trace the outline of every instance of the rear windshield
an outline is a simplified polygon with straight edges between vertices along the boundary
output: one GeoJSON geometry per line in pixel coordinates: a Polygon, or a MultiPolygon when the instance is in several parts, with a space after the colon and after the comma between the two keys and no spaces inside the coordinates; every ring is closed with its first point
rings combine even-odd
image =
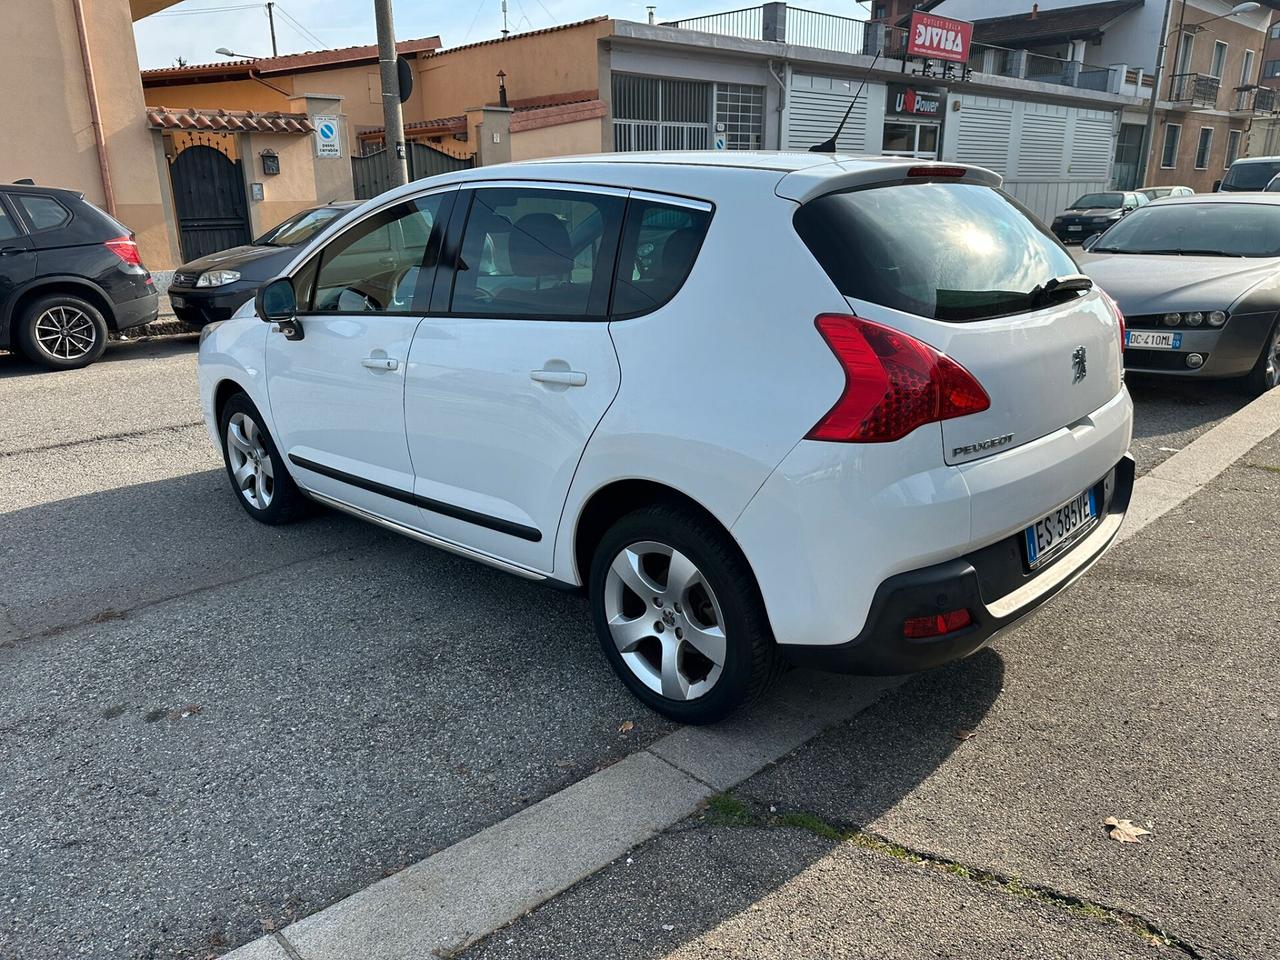
{"type": "Polygon", "coordinates": [[[1085,195],[1076,200],[1072,205],[1071,209],[1108,208],[1117,208],[1123,206],[1125,194],[1108,192],[1106,193],[1094,193],[1085,195]]]}
{"type": "Polygon", "coordinates": [[[1160,205],[1143,208],[1126,217],[1105,233],[1090,252],[1243,257],[1280,257],[1280,204],[1241,202],[1207,202],[1160,205]]]}
{"type": "Polygon", "coordinates": [[[1043,286],[1051,279],[1080,273],[1071,256],[1017,201],[995,188],[973,184],[933,182],[887,186],[829,194],[801,206],[794,219],[797,232],[843,295],[929,318],[955,322],[974,321],[1038,308],[1043,286]]]}
{"type": "Polygon", "coordinates": [[[1237,162],[1232,165],[1222,183],[1222,189],[1240,191],[1262,191],[1275,175],[1280,172],[1280,162],[1251,162],[1243,163],[1237,162]]]}

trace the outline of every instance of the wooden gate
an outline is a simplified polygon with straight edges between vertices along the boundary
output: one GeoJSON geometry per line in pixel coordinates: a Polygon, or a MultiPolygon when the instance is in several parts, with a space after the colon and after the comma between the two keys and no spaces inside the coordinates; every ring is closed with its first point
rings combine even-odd
{"type": "Polygon", "coordinates": [[[179,152],[169,165],[184,260],[188,261],[251,241],[242,161],[231,159],[217,149],[203,145],[193,145],[179,152]]]}
{"type": "MultiPolygon", "coordinates": [[[[390,189],[391,184],[388,155],[385,149],[369,155],[352,157],[354,194],[356,199],[363,200],[370,199],[390,189]]],[[[413,181],[448,172],[471,168],[474,164],[473,158],[458,158],[423,143],[408,142],[409,180],[413,181]]]]}

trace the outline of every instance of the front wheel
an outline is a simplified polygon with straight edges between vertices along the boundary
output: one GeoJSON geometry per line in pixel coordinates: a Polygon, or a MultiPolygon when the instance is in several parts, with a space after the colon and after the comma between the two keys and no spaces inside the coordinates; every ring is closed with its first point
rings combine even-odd
{"type": "Polygon", "coordinates": [[[1280,321],[1270,330],[1254,369],[1243,378],[1242,385],[1246,393],[1253,396],[1260,396],[1280,384],[1280,321]]]}
{"type": "Polygon", "coordinates": [[[237,393],[226,402],[219,419],[225,466],[238,500],[249,515],[264,524],[277,525],[292,522],[308,512],[309,502],[293,481],[278,450],[264,424],[261,415],[245,393],[237,393]]]}
{"type": "Polygon", "coordinates": [[[782,666],[754,576],[738,549],[718,526],[695,512],[668,505],[653,505],[622,518],[606,534],[597,549],[590,573],[590,602],[597,633],[607,658],[630,691],[650,708],[676,721],[694,724],[717,722],[742,704],[760,697],[776,678],[782,666]]]}

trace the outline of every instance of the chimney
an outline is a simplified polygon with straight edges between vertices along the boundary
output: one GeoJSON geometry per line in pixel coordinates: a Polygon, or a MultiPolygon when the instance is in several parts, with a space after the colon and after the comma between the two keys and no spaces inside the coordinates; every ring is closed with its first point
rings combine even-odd
{"type": "Polygon", "coordinates": [[[1031,20],[1037,19],[1038,15],[1038,3],[1033,3],[1032,6],[1029,18],[1031,20]]]}
{"type": "Polygon", "coordinates": [[[496,76],[499,84],[499,106],[505,108],[509,106],[506,86],[505,81],[506,75],[504,71],[500,69],[496,76]]]}
{"type": "Polygon", "coordinates": [[[651,25],[655,24],[656,5],[647,5],[646,9],[648,13],[648,23],[651,25]]]}

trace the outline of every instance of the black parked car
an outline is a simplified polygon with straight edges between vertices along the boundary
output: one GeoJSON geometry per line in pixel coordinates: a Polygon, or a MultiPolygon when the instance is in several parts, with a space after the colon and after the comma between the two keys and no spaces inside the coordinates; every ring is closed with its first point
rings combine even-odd
{"type": "Polygon", "coordinates": [[[133,233],[75,191],[21,184],[0,185],[0,348],[16,349],[30,359],[55,370],[84,367],[102,355],[110,331],[116,331],[154,321],[158,313],[158,298],[151,275],[143,265],[133,233]]]}
{"type": "Polygon", "coordinates": [[[1093,235],[1102,232],[1132,211],[1151,202],[1146,194],[1136,191],[1108,191],[1083,195],[1052,221],[1052,231],[1061,241],[1079,243],[1093,235]]]}
{"type": "Polygon", "coordinates": [[[230,318],[238,308],[254,297],[259,286],[275,277],[292,259],[298,247],[342,215],[359,205],[357,201],[332,203],[302,211],[273,228],[250,244],[239,246],[194,260],[181,266],[175,273],[168,291],[174,312],[178,319],[190,325],[199,326],[230,318]]]}

